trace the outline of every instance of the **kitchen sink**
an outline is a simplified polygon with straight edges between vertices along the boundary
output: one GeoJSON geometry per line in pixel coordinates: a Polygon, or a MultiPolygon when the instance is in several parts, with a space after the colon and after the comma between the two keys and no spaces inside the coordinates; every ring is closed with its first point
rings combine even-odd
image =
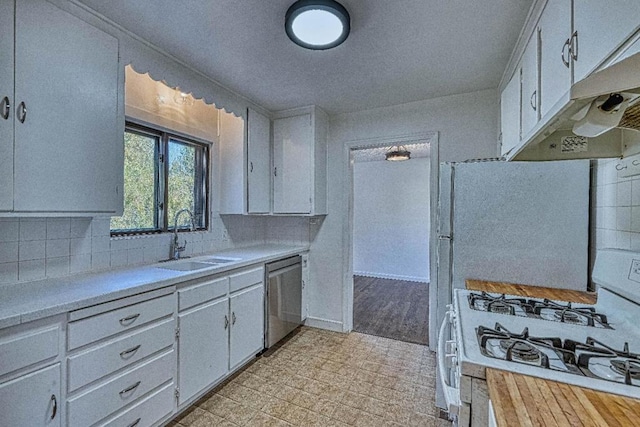
{"type": "Polygon", "coordinates": [[[214,257],[209,257],[211,258],[207,258],[201,259],[201,262],[205,263],[220,264],[224,264],[232,262],[238,261],[241,259],[239,258],[234,258],[214,257]]]}
{"type": "Polygon", "coordinates": [[[216,264],[211,263],[190,261],[188,262],[177,262],[174,264],[169,264],[158,267],[164,269],[178,271],[193,271],[212,267],[216,264]]]}

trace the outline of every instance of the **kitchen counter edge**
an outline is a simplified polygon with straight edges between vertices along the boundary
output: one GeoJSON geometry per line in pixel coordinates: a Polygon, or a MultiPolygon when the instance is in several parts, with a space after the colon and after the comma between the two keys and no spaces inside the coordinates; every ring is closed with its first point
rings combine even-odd
{"type": "Polygon", "coordinates": [[[30,282],[10,284],[0,286],[0,329],[37,320],[138,294],[172,286],[184,282],[245,267],[254,264],[267,262],[308,252],[309,246],[297,246],[272,244],[225,250],[189,258],[188,261],[198,261],[210,257],[240,258],[240,260],[194,271],[179,271],[166,269],[167,263],[157,263],[110,270],[95,273],[76,275],[30,282]]]}

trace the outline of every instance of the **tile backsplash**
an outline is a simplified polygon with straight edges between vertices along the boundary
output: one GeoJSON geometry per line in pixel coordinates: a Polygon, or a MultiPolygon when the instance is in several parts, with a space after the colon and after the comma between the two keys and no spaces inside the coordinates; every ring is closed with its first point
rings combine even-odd
{"type": "Polygon", "coordinates": [[[616,166],[620,163],[619,159],[602,159],[593,162],[592,199],[592,250],[607,248],[630,249],[640,251],[640,176],[625,178],[618,177],[616,166]]]}
{"type": "MultiPolygon", "coordinates": [[[[0,285],[66,276],[74,274],[106,270],[120,267],[153,263],[169,257],[172,237],[171,233],[135,236],[110,237],[109,218],[0,218],[0,285]]],[[[186,240],[187,244],[184,255],[191,256],[232,248],[264,243],[309,244],[313,239],[321,223],[321,218],[291,217],[260,217],[233,215],[214,216],[208,231],[179,233],[180,241],[186,240]]]]}

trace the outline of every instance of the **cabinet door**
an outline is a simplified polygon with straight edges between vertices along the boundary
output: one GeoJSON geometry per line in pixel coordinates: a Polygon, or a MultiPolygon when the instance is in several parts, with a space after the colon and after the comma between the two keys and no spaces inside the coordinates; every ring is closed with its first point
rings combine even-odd
{"type": "Polygon", "coordinates": [[[538,44],[539,36],[538,31],[534,31],[526,47],[522,58],[521,69],[521,139],[524,139],[537,123],[539,118],[539,88],[538,57],[538,44]]]}
{"type": "Polygon", "coordinates": [[[544,117],[566,92],[570,89],[571,81],[571,64],[568,41],[571,34],[571,0],[548,0],[539,23],[540,33],[540,116],[544,117]]]}
{"type": "Polygon", "coordinates": [[[311,197],[313,166],[313,132],[310,113],[298,116],[274,120],[273,128],[274,142],[274,213],[311,213],[311,197]]]}
{"type": "Polygon", "coordinates": [[[636,30],[640,27],[640,1],[636,0],[574,0],[574,28],[577,33],[577,57],[574,64],[574,77],[576,82],[581,80],[606,58],[636,30]]]}
{"type": "Polygon", "coordinates": [[[60,363],[17,378],[0,385],[0,425],[4,426],[27,427],[43,426],[52,427],[61,425],[60,417],[63,403],[60,397],[60,363]]]}
{"type": "Polygon", "coordinates": [[[230,301],[231,322],[230,345],[230,355],[229,366],[231,370],[235,369],[239,364],[251,356],[256,354],[264,348],[264,290],[263,283],[231,296],[230,301]]]}
{"type": "Polygon", "coordinates": [[[16,6],[15,51],[15,103],[24,103],[27,112],[23,123],[19,120],[20,106],[16,106],[15,135],[15,210],[24,212],[45,211],[110,213],[117,210],[123,192],[118,188],[123,172],[122,156],[123,140],[118,123],[118,40],[43,0],[18,1],[16,6]]]}
{"type": "Polygon", "coordinates": [[[219,111],[219,137],[220,171],[219,175],[220,195],[220,213],[225,214],[245,214],[245,139],[245,123],[243,118],[237,117],[233,114],[219,111]]]}
{"type": "Polygon", "coordinates": [[[178,380],[180,391],[179,404],[182,404],[226,374],[228,370],[228,317],[229,303],[227,297],[178,316],[180,332],[178,350],[179,357],[178,380]]]}
{"type": "Polygon", "coordinates": [[[0,6],[0,211],[9,211],[13,209],[13,141],[14,91],[14,50],[13,46],[14,34],[14,1],[1,1],[0,6]]]}
{"type": "Polygon", "coordinates": [[[521,105],[520,98],[520,71],[519,67],[501,94],[501,131],[502,137],[501,154],[505,155],[520,143],[520,109],[521,105]]]}
{"type": "Polygon", "coordinates": [[[247,181],[248,203],[248,213],[269,213],[270,209],[271,181],[270,170],[271,166],[270,151],[270,120],[265,116],[248,108],[248,160],[247,169],[248,177],[247,181]]]}

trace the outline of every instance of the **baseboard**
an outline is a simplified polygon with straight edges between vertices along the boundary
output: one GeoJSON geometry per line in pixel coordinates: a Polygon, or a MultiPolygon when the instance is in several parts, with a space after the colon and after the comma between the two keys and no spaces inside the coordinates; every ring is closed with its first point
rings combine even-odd
{"type": "Polygon", "coordinates": [[[377,273],[370,272],[354,271],[354,275],[368,277],[386,279],[400,280],[416,282],[425,283],[429,283],[429,278],[414,276],[395,275],[391,274],[377,273]]]}
{"type": "Polygon", "coordinates": [[[307,326],[328,330],[336,332],[343,332],[343,323],[341,322],[308,316],[306,319],[304,324],[307,326]]]}

